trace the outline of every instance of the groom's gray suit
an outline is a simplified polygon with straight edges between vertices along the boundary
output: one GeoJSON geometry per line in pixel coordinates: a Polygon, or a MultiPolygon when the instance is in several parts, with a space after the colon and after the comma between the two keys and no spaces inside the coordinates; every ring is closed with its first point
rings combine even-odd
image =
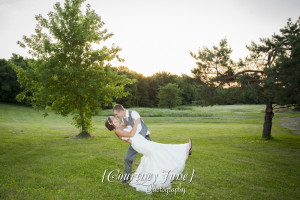
{"type": "MultiPolygon", "coordinates": [[[[130,143],[127,152],[125,159],[125,167],[123,180],[129,179],[130,177],[131,172],[132,168],[132,164],[134,160],[137,153],[132,147],[130,143]]],[[[134,119],[132,116],[132,112],[134,112],[130,110],[126,110],[126,112],[128,116],[122,118],[123,122],[127,125],[125,126],[134,126],[134,119]]],[[[147,127],[144,123],[142,119],[140,117],[142,130],[138,133],[140,134],[146,138],[146,139],[151,141],[149,134],[148,128],[147,127]]]]}

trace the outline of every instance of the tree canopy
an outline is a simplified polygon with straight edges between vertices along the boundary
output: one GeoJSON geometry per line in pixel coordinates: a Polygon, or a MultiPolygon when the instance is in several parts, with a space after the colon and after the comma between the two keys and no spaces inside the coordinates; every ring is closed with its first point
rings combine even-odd
{"type": "Polygon", "coordinates": [[[24,36],[22,41],[18,41],[19,46],[29,48],[29,53],[37,60],[29,63],[27,70],[17,65],[14,68],[16,72],[21,86],[24,90],[16,97],[20,100],[27,98],[31,101],[33,106],[38,109],[54,110],[58,114],[65,116],[69,114],[73,115],[74,123],[78,128],[81,127],[81,132],[79,136],[88,137],[92,126],[92,116],[96,115],[103,107],[112,103],[113,98],[125,96],[124,86],[133,82],[124,76],[118,75],[117,72],[111,69],[110,61],[116,58],[122,61],[117,54],[121,49],[113,45],[111,48],[103,46],[99,49],[93,48],[93,44],[100,44],[114,35],[103,28],[104,23],[98,14],[87,5],[84,13],[80,10],[84,0],[66,0],[63,7],[59,2],[55,4],[53,12],[48,12],[49,20],[40,15],[36,15],[37,25],[35,30],[36,34],[30,37],[24,36]]]}

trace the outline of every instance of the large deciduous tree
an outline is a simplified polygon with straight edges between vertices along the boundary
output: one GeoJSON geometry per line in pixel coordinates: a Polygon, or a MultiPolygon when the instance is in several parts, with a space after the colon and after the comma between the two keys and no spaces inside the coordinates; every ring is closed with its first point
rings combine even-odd
{"type": "Polygon", "coordinates": [[[94,44],[101,45],[103,41],[107,40],[113,35],[103,28],[104,23],[101,19],[99,15],[93,11],[88,3],[84,13],[81,9],[84,0],[66,0],[63,7],[59,2],[55,4],[53,12],[49,12],[47,19],[40,15],[36,15],[37,25],[35,30],[36,34],[29,37],[23,35],[23,41],[17,41],[21,47],[29,48],[29,53],[37,60],[29,63],[27,70],[17,66],[13,67],[17,73],[19,83],[25,90],[16,97],[20,100],[27,98],[32,102],[33,107],[43,110],[53,110],[58,114],[65,116],[72,114],[76,127],[81,128],[81,131],[78,137],[90,137],[90,131],[92,127],[92,118],[100,111],[102,107],[106,106],[112,102],[114,98],[119,98],[127,94],[123,91],[125,85],[132,82],[124,76],[119,76],[116,71],[112,70],[109,62],[115,58],[121,60],[117,54],[121,49],[113,45],[110,49],[103,45],[97,49],[94,44]]]}

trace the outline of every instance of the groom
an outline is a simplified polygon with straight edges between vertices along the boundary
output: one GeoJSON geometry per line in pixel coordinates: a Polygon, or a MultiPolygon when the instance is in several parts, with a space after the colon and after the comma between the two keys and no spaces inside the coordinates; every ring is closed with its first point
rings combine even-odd
{"type": "MultiPolygon", "coordinates": [[[[141,122],[141,126],[142,128],[140,132],[138,133],[140,134],[146,138],[146,139],[151,141],[150,136],[150,132],[149,132],[147,127],[144,123],[140,116],[136,111],[126,110],[124,108],[121,104],[116,104],[113,108],[113,112],[116,117],[121,118],[122,118],[123,126],[129,126],[133,127],[134,126],[134,122],[135,120],[140,118],[141,122]]],[[[132,164],[134,160],[137,153],[132,147],[130,143],[127,152],[125,159],[125,166],[124,175],[122,179],[122,183],[126,183],[130,178],[132,168],[132,164]]]]}

